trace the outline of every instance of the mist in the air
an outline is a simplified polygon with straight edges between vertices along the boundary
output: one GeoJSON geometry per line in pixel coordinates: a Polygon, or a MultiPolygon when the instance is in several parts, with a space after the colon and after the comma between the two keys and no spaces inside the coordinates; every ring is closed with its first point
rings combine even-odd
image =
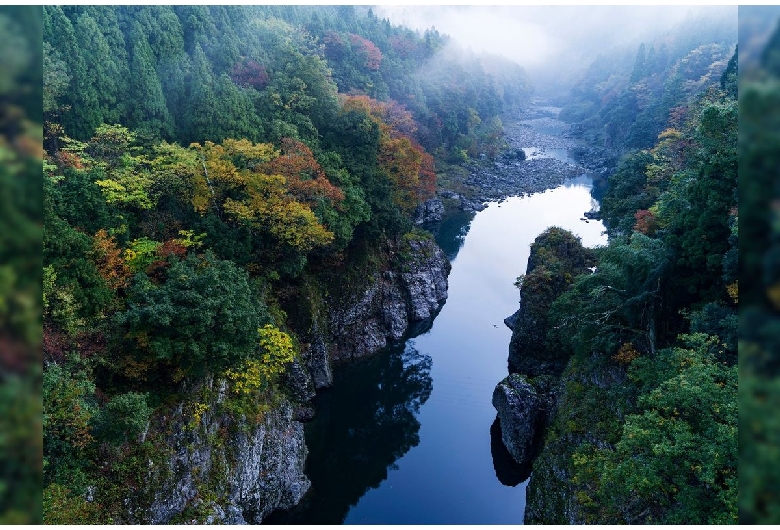
{"type": "Polygon", "coordinates": [[[422,32],[433,27],[441,33],[449,35],[456,46],[475,52],[501,55],[525,68],[538,88],[563,90],[563,85],[570,85],[599,54],[634,53],[641,42],[663,42],[666,35],[681,26],[690,27],[692,31],[722,30],[723,26],[732,26],[736,43],[737,6],[438,6],[407,6],[378,6],[373,9],[380,18],[388,18],[393,24],[403,24],[422,32]]]}

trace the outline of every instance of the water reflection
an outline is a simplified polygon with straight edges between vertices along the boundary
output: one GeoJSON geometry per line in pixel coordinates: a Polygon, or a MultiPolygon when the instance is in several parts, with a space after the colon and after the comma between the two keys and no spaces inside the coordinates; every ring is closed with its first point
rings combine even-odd
{"type": "Polygon", "coordinates": [[[469,230],[471,223],[475,216],[475,212],[467,212],[457,211],[446,216],[441,222],[425,226],[435,237],[437,243],[450,261],[454,260],[464,243],[469,230]]]}
{"type": "Polygon", "coordinates": [[[522,483],[530,477],[532,469],[532,460],[523,465],[517,463],[506,448],[502,440],[499,420],[497,416],[490,428],[490,439],[491,453],[496,476],[501,484],[512,487],[522,483]]]}
{"type": "Polygon", "coordinates": [[[416,416],[432,392],[431,357],[418,352],[410,340],[406,346],[395,348],[370,358],[353,362],[335,369],[333,387],[323,392],[315,398],[316,416],[306,427],[306,438],[309,449],[306,472],[312,483],[311,489],[300,505],[290,511],[272,514],[265,520],[264,524],[341,524],[348,512],[368,490],[376,487],[387,478],[388,469],[393,469],[395,462],[420,442],[419,434],[420,424],[416,416]]]}

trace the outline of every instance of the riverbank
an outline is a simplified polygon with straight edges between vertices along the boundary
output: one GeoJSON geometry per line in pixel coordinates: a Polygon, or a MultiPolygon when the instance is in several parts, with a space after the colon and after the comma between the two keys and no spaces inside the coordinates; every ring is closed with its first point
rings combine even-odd
{"type": "Polygon", "coordinates": [[[501,201],[513,196],[523,196],[541,192],[561,185],[568,180],[585,175],[595,179],[604,178],[616,163],[616,154],[606,149],[588,145],[570,135],[570,125],[557,118],[560,108],[545,105],[540,101],[519,115],[505,117],[504,136],[507,147],[493,160],[483,157],[471,160],[461,168],[447,172],[444,186],[439,192],[439,197],[448,209],[459,209],[465,211],[481,211],[487,202],[501,201]],[[523,151],[525,156],[518,156],[518,151],[523,151]]]}
{"type": "Polygon", "coordinates": [[[523,518],[527,470],[519,469],[502,445],[491,400],[493,386],[506,374],[506,349],[511,333],[501,322],[516,304],[516,293],[511,288],[521,264],[527,261],[530,241],[550,224],[571,227],[593,245],[603,242],[602,224],[582,220],[582,213],[592,205],[589,169],[573,160],[573,151],[583,148],[576,140],[562,136],[568,126],[548,114],[556,109],[536,108],[505,128],[510,148],[495,162],[480,161],[465,168],[474,178],[440,190],[439,196],[419,211],[420,219],[442,221],[432,225],[438,247],[453,249],[447,254],[453,265],[447,302],[430,326],[412,333],[404,342],[391,345],[373,357],[350,356],[350,362],[334,366],[332,387],[319,392],[313,402],[316,413],[305,429],[310,454],[305,471],[313,486],[297,508],[272,514],[265,522],[271,524],[338,524],[342,523],[423,524],[518,524],[523,518]],[[512,159],[520,150],[527,159],[512,159]],[[506,227],[512,227],[512,237],[506,238],[506,227]],[[495,184],[505,178],[507,185],[495,184]]]}

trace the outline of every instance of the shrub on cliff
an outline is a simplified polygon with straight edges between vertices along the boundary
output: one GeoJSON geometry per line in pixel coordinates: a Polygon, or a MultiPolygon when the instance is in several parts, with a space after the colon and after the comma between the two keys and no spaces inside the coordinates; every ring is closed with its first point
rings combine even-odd
{"type": "Polygon", "coordinates": [[[558,227],[550,227],[536,238],[531,248],[526,275],[519,277],[515,284],[521,291],[521,307],[517,314],[509,350],[509,372],[534,376],[542,374],[560,373],[568,359],[569,351],[560,347],[559,340],[545,341],[548,334],[548,314],[554,301],[568,289],[577,276],[587,272],[594,259],[593,251],[582,246],[580,239],[569,232],[558,227]]]}
{"type": "Polygon", "coordinates": [[[213,254],[208,253],[202,258],[192,255],[171,265],[164,283],[156,285],[144,274],[137,275],[128,293],[128,309],[117,316],[117,322],[125,327],[144,357],[179,368],[182,376],[190,374],[199,375],[229,368],[250,357],[258,348],[257,328],[268,318],[266,308],[250,287],[248,274],[229,261],[215,259],[213,254]]]}

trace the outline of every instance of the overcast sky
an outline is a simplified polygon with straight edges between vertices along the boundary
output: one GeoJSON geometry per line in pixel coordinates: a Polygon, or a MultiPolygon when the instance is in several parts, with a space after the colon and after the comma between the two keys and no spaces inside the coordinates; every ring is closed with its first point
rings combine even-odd
{"type": "Polygon", "coordinates": [[[593,59],[593,50],[603,50],[638,42],[649,34],[673,27],[687,16],[698,15],[705,11],[733,14],[736,23],[737,10],[735,6],[474,6],[425,6],[404,5],[400,6],[375,6],[374,11],[381,18],[387,17],[393,24],[403,24],[413,29],[424,30],[434,25],[439,32],[448,34],[463,46],[474,50],[499,54],[515,61],[531,71],[563,58],[570,60],[593,59]]]}

